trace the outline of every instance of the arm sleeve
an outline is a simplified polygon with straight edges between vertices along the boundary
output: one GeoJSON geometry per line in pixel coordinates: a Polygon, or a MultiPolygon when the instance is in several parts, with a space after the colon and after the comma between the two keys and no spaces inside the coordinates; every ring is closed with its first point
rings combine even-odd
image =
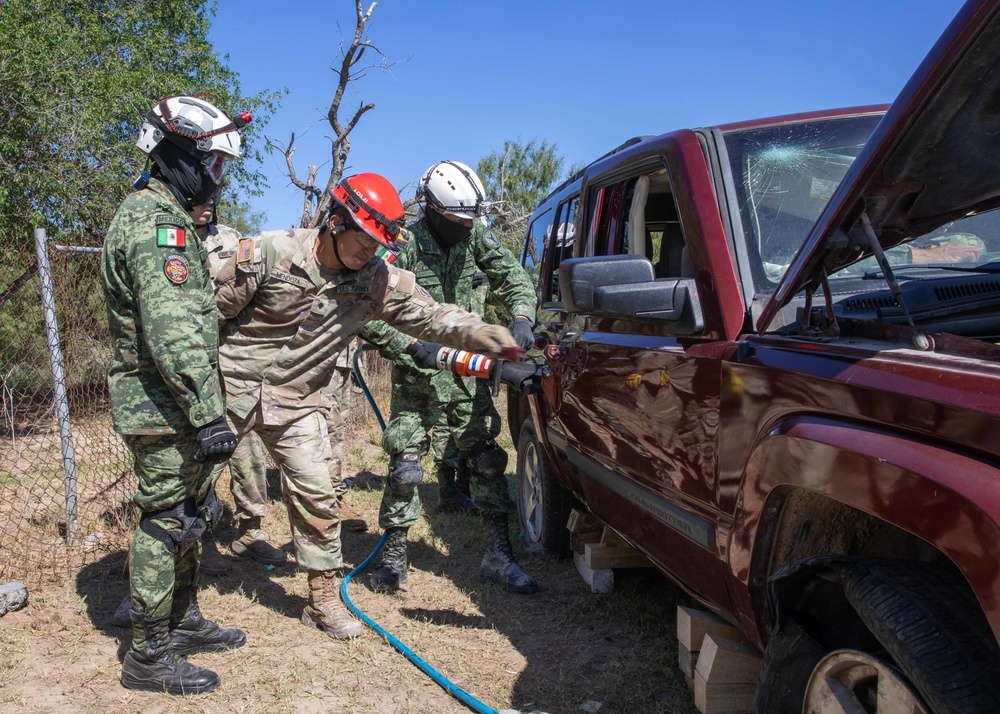
{"type": "Polygon", "coordinates": [[[453,348],[472,349],[471,338],[477,331],[488,325],[481,318],[454,305],[437,303],[426,290],[417,285],[415,277],[411,272],[387,266],[388,279],[382,292],[380,303],[375,316],[405,333],[419,339],[433,341],[453,348]]]}
{"type": "Polygon", "coordinates": [[[215,294],[218,322],[220,327],[227,321],[235,318],[248,305],[267,274],[266,260],[262,257],[259,262],[238,263],[238,254],[235,254],[220,265],[215,277],[215,294]]]}
{"type": "Polygon", "coordinates": [[[376,346],[383,358],[396,362],[413,341],[413,337],[406,335],[380,319],[367,324],[360,333],[361,338],[376,346]]]}
{"type": "Polygon", "coordinates": [[[475,259],[478,267],[486,274],[490,284],[490,289],[508,310],[513,317],[524,316],[534,324],[536,315],[536,295],[528,275],[511,252],[504,247],[489,230],[475,241],[476,251],[475,259]]]}
{"type": "MultiPolygon", "coordinates": [[[[361,338],[377,347],[382,357],[391,361],[397,361],[413,341],[412,337],[402,333],[384,321],[376,320],[367,324],[360,334],[361,338]]],[[[412,254],[415,249],[415,246],[411,240],[392,264],[396,269],[409,270],[412,254]]]]}
{"type": "Polygon", "coordinates": [[[198,255],[157,247],[153,238],[132,241],[128,262],[133,272],[138,313],[142,326],[142,338],[168,390],[194,427],[200,427],[225,414],[225,404],[218,368],[218,332],[211,310],[211,284],[207,269],[202,265],[198,255]],[[166,265],[168,258],[178,267],[178,258],[186,263],[186,276],[179,282],[177,272],[173,281],[167,278],[166,265]]]}

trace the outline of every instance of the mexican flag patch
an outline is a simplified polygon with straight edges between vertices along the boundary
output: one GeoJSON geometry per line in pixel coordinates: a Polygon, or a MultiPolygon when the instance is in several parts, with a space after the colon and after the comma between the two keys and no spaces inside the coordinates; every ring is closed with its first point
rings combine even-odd
{"type": "Polygon", "coordinates": [[[185,230],[182,228],[166,227],[162,226],[157,228],[157,247],[185,247],[185,230]]]}

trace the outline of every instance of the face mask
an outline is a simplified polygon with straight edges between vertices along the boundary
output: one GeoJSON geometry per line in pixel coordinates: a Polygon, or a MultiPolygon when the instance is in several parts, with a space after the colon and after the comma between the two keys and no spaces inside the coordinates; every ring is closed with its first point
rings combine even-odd
{"type": "Polygon", "coordinates": [[[433,236],[442,247],[449,248],[454,246],[468,238],[473,229],[454,222],[434,210],[426,210],[425,215],[433,236]]]}
{"type": "Polygon", "coordinates": [[[204,166],[200,159],[165,141],[164,147],[152,156],[155,165],[151,171],[151,175],[165,183],[187,212],[194,207],[207,202],[215,193],[218,188],[213,180],[206,174],[204,166]]]}

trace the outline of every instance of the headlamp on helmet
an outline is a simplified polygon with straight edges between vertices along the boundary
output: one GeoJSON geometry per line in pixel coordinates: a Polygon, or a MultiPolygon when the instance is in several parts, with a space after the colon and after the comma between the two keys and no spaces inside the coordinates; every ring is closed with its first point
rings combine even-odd
{"type": "Polygon", "coordinates": [[[165,138],[192,154],[220,154],[229,159],[240,158],[240,138],[237,131],[252,121],[251,115],[246,111],[232,119],[212,103],[198,97],[177,96],[163,99],[145,116],[136,145],[145,153],[152,155],[165,138]]]}

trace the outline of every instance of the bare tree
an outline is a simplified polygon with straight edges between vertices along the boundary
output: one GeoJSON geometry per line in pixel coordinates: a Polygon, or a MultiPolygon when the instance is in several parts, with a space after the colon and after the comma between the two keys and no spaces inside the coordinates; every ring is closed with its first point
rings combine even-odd
{"type": "Polygon", "coordinates": [[[389,71],[394,64],[382,51],[369,40],[367,26],[378,3],[373,1],[365,12],[361,0],[355,0],[356,24],[353,39],[346,48],[342,37],[340,47],[341,66],[330,68],[339,76],[335,92],[327,113],[327,119],[333,132],[332,136],[327,136],[331,143],[331,170],[324,186],[317,185],[320,166],[309,165],[304,180],[296,172],[294,161],[296,134],[292,133],[290,140],[285,144],[268,136],[268,144],[282,153],[285,158],[290,182],[304,194],[300,228],[316,228],[329,208],[331,200],[330,191],[340,180],[343,175],[351,145],[349,135],[364,114],[375,108],[374,104],[361,101],[346,123],[341,119],[341,106],[348,87],[364,77],[370,69],[389,71]],[[370,58],[374,52],[375,61],[362,66],[358,64],[368,49],[370,58]]]}

